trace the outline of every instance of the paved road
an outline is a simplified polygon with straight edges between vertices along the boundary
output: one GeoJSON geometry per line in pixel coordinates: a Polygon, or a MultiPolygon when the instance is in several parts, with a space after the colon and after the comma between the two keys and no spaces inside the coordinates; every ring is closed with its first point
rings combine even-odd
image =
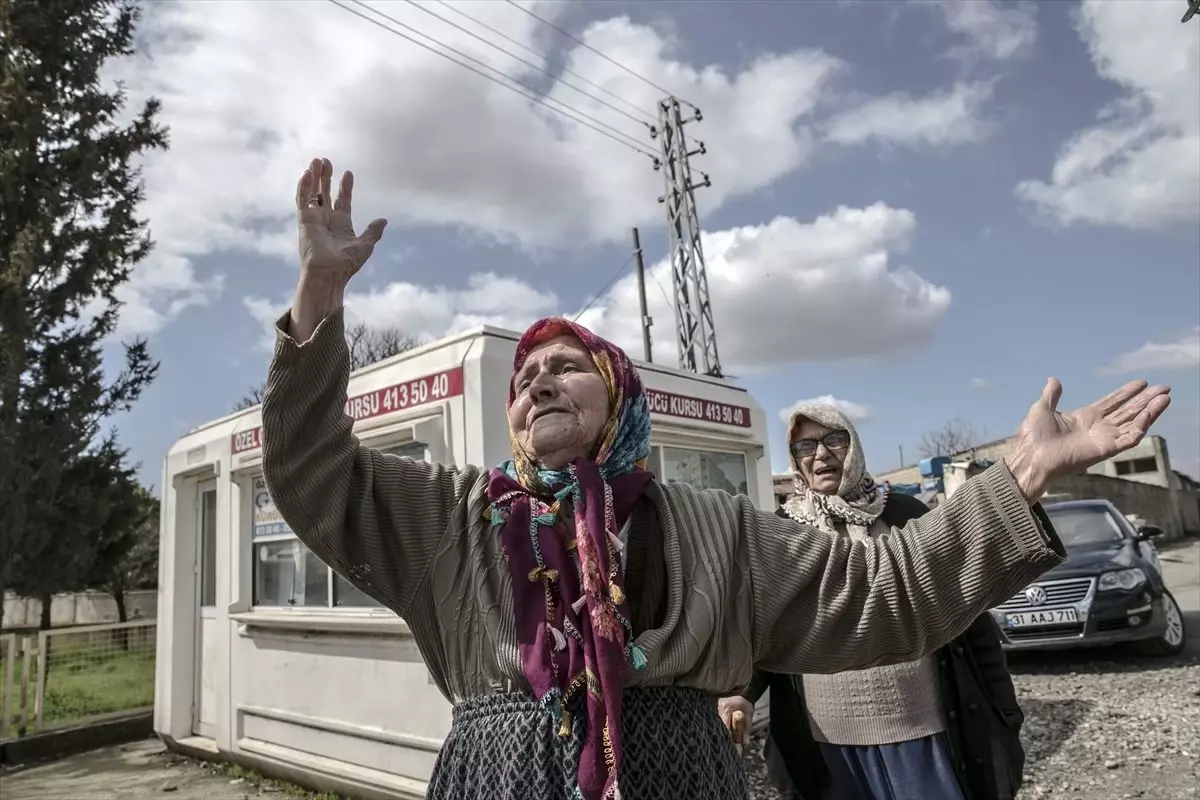
{"type": "Polygon", "coordinates": [[[0,797],[4,800],[153,800],[297,800],[305,796],[268,789],[256,789],[239,780],[232,780],[213,767],[168,753],[156,738],[133,744],[99,750],[0,777],[0,797]]]}
{"type": "Polygon", "coordinates": [[[1164,549],[1161,559],[1165,582],[1177,601],[1184,615],[1189,634],[1188,653],[1200,656],[1200,541],[1193,541],[1186,545],[1164,549]]]}

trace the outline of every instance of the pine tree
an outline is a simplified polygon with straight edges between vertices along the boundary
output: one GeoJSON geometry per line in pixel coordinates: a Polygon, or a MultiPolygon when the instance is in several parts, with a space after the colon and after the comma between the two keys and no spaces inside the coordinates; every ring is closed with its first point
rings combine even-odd
{"type": "Polygon", "coordinates": [[[49,551],[44,538],[61,534],[51,526],[64,484],[82,456],[97,452],[99,430],[107,417],[131,405],[158,371],[143,340],[126,345],[124,370],[109,380],[103,371],[103,349],[116,329],[120,306],[115,293],[152,247],[146,224],[135,215],[144,192],[136,157],[167,146],[167,132],[156,120],[160,105],[152,99],[128,122],[125,113],[126,96],[120,86],[105,86],[100,75],[107,61],[132,55],[139,12],[133,0],[0,0],[0,488],[0,596],[18,569],[41,575],[37,595],[58,590],[53,572],[29,561],[49,551]]]}

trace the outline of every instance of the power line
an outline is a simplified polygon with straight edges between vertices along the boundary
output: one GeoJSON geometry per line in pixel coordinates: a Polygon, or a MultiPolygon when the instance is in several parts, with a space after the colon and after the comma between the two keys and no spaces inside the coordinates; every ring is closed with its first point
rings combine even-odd
{"type": "Polygon", "coordinates": [[[426,38],[468,60],[528,90],[524,91],[501,81],[490,75],[420,41],[336,0],[327,0],[339,8],[450,61],[520,95],[603,135],[657,162],[658,156],[635,142],[631,137],[599,120],[561,101],[538,96],[534,88],[473,57],[443,43],[367,5],[360,0],[349,0],[396,24],[426,38]],[[550,101],[564,107],[560,108],[550,105],[550,101]]]}
{"type": "Polygon", "coordinates": [[[667,307],[671,309],[672,302],[668,294],[662,284],[651,270],[646,272],[651,278],[659,289],[662,296],[667,307]]]}
{"type": "Polygon", "coordinates": [[[624,110],[611,105],[605,101],[568,83],[559,76],[508,51],[426,8],[415,0],[406,0],[411,4],[481,41],[491,46],[584,95],[641,124],[651,126],[657,121],[643,109],[619,95],[554,61],[544,54],[507,35],[475,17],[443,0],[434,0],[449,10],[469,20],[495,35],[531,54],[560,68],[562,73],[573,77],[585,84],[623,103],[635,112],[642,115],[640,119],[624,110]]]}
{"type": "Polygon", "coordinates": [[[659,85],[583,41],[564,29],[538,15],[532,11],[520,5],[514,0],[506,0],[509,4],[579,45],[583,47],[666,95],[673,96],[690,107],[695,108],[694,104],[680,98],[672,92],[659,85]]]}
{"type": "MultiPolygon", "coordinates": [[[[641,149],[635,138],[604,122],[560,100],[537,95],[537,89],[491,66],[487,63],[441,41],[436,38],[400,21],[384,12],[369,6],[362,0],[350,0],[359,6],[368,9],[378,16],[415,34],[421,36],[450,51],[520,86],[538,97],[540,103],[549,107],[547,101],[557,104],[603,128],[621,139],[625,145],[641,149]]],[[[644,150],[642,152],[652,158],[658,157],[644,150]]],[[[391,31],[399,35],[404,35],[397,31],[391,31]]]]}
{"type": "Polygon", "coordinates": [[[619,267],[608,281],[575,316],[572,321],[577,322],[582,315],[591,308],[594,304],[615,282],[624,272],[637,254],[636,251],[631,253],[624,263],[619,267]]]}

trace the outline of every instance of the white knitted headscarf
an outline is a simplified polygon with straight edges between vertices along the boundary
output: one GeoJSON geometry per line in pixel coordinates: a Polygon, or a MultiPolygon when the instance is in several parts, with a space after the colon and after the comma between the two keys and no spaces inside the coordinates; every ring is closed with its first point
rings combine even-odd
{"type": "Polygon", "coordinates": [[[794,520],[831,532],[838,532],[835,524],[840,522],[849,533],[866,535],[873,522],[883,511],[886,497],[866,470],[864,454],[856,429],[849,419],[837,407],[827,404],[808,404],[796,408],[791,415],[787,428],[789,439],[789,461],[793,477],[794,492],[783,505],[784,512],[794,520]],[[798,462],[790,450],[790,440],[797,425],[805,418],[833,430],[846,430],[851,440],[848,450],[841,455],[843,466],[841,481],[837,494],[829,495],[813,491],[802,477],[798,462]]]}

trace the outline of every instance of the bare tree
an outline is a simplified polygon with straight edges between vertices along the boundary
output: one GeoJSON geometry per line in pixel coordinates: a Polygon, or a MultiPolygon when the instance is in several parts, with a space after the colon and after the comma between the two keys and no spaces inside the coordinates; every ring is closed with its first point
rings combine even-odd
{"type": "MultiPolygon", "coordinates": [[[[373,328],[361,322],[347,330],[345,335],[350,354],[351,370],[356,370],[414,348],[420,344],[420,340],[406,335],[395,327],[373,328]]],[[[252,387],[233,407],[233,411],[239,411],[261,404],[265,394],[266,386],[265,381],[252,387]]]]}
{"type": "Polygon", "coordinates": [[[351,370],[355,370],[380,361],[414,348],[421,343],[416,339],[405,335],[398,329],[393,327],[381,328],[372,328],[363,323],[359,323],[346,331],[346,338],[350,353],[351,370]]]}
{"type": "Polygon", "coordinates": [[[262,401],[265,394],[266,386],[266,382],[264,381],[249,389],[246,395],[235,403],[232,409],[234,411],[239,411],[259,405],[262,401]]]}
{"type": "Polygon", "coordinates": [[[924,434],[919,447],[919,452],[923,457],[954,456],[967,452],[981,442],[982,435],[971,423],[961,418],[956,418],[949,421],[942,427],[924,434]]]}

